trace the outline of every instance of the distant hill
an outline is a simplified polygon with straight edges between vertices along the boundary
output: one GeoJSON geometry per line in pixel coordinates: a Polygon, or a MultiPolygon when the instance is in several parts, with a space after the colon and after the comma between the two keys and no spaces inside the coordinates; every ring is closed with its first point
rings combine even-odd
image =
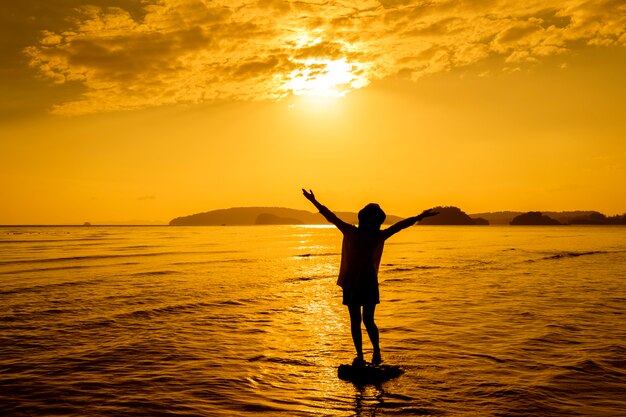
{"type": "MultiPolygon", "coordinates": [[[[562,224],[619,224],[619,216],[615,216],[608,218],[596,211],[565,211],[561,212],[547,211],[542,211],[541,213],[559,221],[562,224]],[[608,221],[604,222],[600,218],[604,217],[608,221]],[[607,219],[613,219],[610,221],[607,219]]],[[[501,211],[497,212],[489,212],[470,214],[471,218],[480,217],[487,219],[491,225],[509,225],[514,218],[525,213],[526,212],[510,211],[501,211]]]]}
{"type": "Polygon", "coordinates": [[[533,211],[518,215],[511,221],[510,225],[562,225],[559,221],[537,211],[533,211]]]}
{"type": "Polygon", "coordinates": [[[574,219],[581,218],[585,218],[593,214],[593,211],[566,211],[562,212],[542,211],[543,214],[555,219],[562,224],[571,224],[574,219]]]}
{"type": "Polygon", "coordinates": [[[262,213],[257,216],[255,223],[257,225],[292,225],[303,224],[303,221],[298,219],[287,217],[279,217],[273,214],[267,213],[262,213]]]}
{"type": "Polygon", "coordinates": [[[594,211],[587,215],[583,215],[579,216],[569,219],[568,224],[590,225],[626,225],[626,214],[620,215],[610,216],[608,217],[601,213],[594,211]]]}
{"type": "Polygon", "coordinates": [[[435,207],[433,210],[440,213],[438,215],[426,218],[419,223],[422,225],[487,225],[489,224],[488,220],[481,218],[472,218],[460,209],[457,207],[449,206],[447,207],[435,207]]]}
{"type": "Polygon", "coordinates": [[[470,214],[470,217],[475,218],[483,218],[488,220],[489,224],[494,225],[509,225],[513,218],[523,213],[524,212],[506,211],[500,211],[498,212],[492,212],[476,213],[470,214]]]}
{"type": "MultiPolygon", "coordinates": [[[[176,218],[170,221],[169,225],[178,226],[204,226],[227,225],[267,225],[326,224],[328,223],[321,214],[309,212],[309,211],[278,207],[236,207],[238,208],[220,209],[176,218]]],[[[349,212],[336,212],[337,216],[348,223],[354,224],[358,223],[357,213],[349,212]]],[[[403,218],[393,215],[387,215],[386,223],[395,223],[403,218]]]]}

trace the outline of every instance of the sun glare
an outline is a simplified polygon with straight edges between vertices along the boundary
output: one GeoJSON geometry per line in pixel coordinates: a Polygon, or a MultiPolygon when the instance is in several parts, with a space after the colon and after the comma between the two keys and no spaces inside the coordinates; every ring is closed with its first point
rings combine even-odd
{"type": "Polygon", "coordinates": [[[344,97],[349,91],[361,88],[369,84],[361,64],[353,63],[349,63],[344,59],[334,60],[308,59],[301,62],[303,68],[295,70],[288,75],[289,80],[284,87],[287,91],[297,95],[317,96],[326,97],[344,97]]]}
{"type": "Polygon", "coordinates": [[[286,95],[291,95],[328,98],[336,98],[345,96],[349,92],[369,85],[367,65],[361,62],[356,62],[349,59],[349,55],[355,51],[354,45],[342,40],[329,40],[324,38],[321,30],[315,30],[308,32],[300,32],[296,34],[287,43],[293,46],[293,61],[298,67],[286,76],[286,81],[281,88],[286,95]]]}

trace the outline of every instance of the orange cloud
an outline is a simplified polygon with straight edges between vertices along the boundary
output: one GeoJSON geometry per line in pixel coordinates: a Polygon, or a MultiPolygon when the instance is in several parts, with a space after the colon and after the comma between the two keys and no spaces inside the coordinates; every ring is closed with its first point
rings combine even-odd
{"type": "Polygon", "coordinates": [[[331,1],[327,2],[262,0],[256,2],[192,0],[155,0],[144,3],[142,15],[132,14],[121,8],[81,7],[70,19],[71,24],[63,31],[44,31],[38,43],[25,49],[31,65],[55,83],[80,83],[85,87],[82,95],[73,100],[56,104],[52,112],[68,115],[131,109],[178,103],[195,103],[219,99],[254,100],[279,99],[295,92],[294,77],[328,77],[334,67],[340,64],[346,69],[341,93],[363,87],[373,80],[401,74],[416,79],[425,74],[473,64],[491,56],[501,56],[502,67],[536,61],[546,56],[560,54],[580,45],[624,45],[626,41],[626,6],[622,0],[518,1],[488,0],[479,2],[442,0],[429,2],[406,0],[331,1]]]}

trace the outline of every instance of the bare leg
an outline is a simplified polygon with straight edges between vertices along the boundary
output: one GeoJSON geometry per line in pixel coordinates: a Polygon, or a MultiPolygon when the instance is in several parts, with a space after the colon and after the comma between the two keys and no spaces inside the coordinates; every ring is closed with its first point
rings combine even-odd
{"type": "Polygon", "coordinates": [[[363,323],[364,323],[374,350],[372,361],[372,363],[377,364],[381,362],[381,356],[379,342],[379,331],[374,321],[374,317],[376,305],[374,304],[363,306],[363,323]]]}
{"type": "Polygon", "coordinates": [[[357,353],[357,357],[363,359],[362,344],[361,321],[361,307],[357,305],[348,306],[350,316],[351,326],[351,332],[353,340],[354,345],[357,353]]]}

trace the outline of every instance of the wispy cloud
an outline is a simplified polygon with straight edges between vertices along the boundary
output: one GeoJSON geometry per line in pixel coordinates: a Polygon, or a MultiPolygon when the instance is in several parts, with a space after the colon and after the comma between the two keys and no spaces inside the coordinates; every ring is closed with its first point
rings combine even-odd
{"type": "Polygon", "coordinates": [[[75,114],[132,109],[175,103],[195,103],[220,99],[254,100],[277,99],[312,88],[323,88],[341,94],[366,85],[373,80],[400,74],[415,79],[427,74],[473,64],[492,56],[502,57],[502,68],[514,68],[585,45],[604,46],[626,46],[626,0],[569,1],[531,0],[523,2],[508,0],[459,1],[435,0],[291,1],[155,0],[144,4],[144,14],[138,17],[121,8],[81,7],[71,16],[66,30],[42,33],[39,43],[24,49],[32,66],[55,83],[77,82],[85,86],[84,93],[75,100],[57,104],[52,111],[59,114],[75,114]]]}

